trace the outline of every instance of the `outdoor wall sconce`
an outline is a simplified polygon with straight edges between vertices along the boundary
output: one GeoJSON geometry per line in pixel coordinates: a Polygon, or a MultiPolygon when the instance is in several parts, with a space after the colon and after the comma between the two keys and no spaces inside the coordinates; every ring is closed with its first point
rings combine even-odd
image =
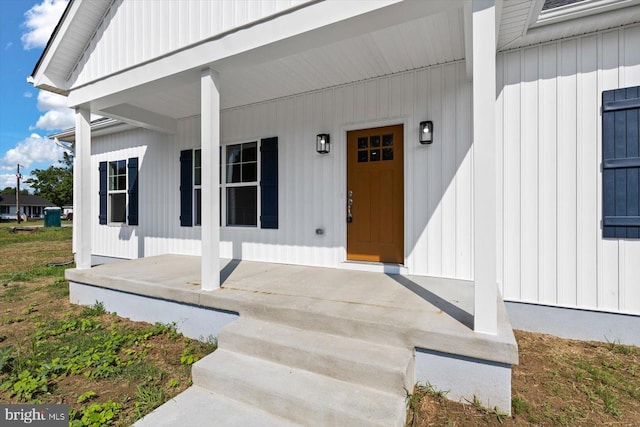
{"type": "Polygon", "coordinates": [[[316,151],[321,154],[325,154],[330,152],[330,135],[328,134],[318,134],[316,140],[316,151]]]}
{"type": "Polygon", "coordinates": [[[422,144],[431,144],[433,141],[433,125],[432,121],[424,121],[420,123],[419,136],[419,142],[422,144]]]}

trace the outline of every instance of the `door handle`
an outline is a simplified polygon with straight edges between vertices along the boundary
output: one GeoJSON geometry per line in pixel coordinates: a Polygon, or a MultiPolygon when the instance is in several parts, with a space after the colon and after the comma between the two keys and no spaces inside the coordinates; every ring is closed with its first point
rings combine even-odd
{"type": "Polygon", "coordinates": [[[351,197],[353,193],[350,189],[348,193],[349,194],[349,198],[347,200],[347,223],[351,223],[353,221],[353,217],[351,211],[351,207],[353,204],[353,200],[351,197]]]}

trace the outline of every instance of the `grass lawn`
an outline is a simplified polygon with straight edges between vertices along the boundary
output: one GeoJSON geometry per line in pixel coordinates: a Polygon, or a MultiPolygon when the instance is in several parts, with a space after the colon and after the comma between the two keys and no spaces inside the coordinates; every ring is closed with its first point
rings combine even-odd
{"type": "MultiPolygon", "coordinates": [[[[71,260],[71,228],[39,228],[34,231],[10,232],[11,228],[17,226],[16,222],[0,224],[0,403],[63,403],[71,405],[72,426],[95,425],[126,426],[190,386],[190,365],[216,348],[214,343],[203,343],[183,337],[170,325],[154,325],[126,320],[105,312],[99,303],[91,307],[72,306],[68,301],[68,283],[64,278],[64,269],[74,265],[57,267],[47,265],[71,260]]],[[[20,226],[34,225],[30,222],[20,226]]]]}
{"type": "MultiPolygon", "coordinates": [[[[126,426],[190,386],[190,364],[216,349],[214,343],[203,343],[185,338],[168,325],[132,322],[104,312],[100,303],[90,307],[72,306],[68,301],[68,283],[64,278],[64,269],[71,266],[48,266],[71,261],[71,228],[39,228],[34,231],[10,232],[17,223],[0,223],[0,403],[40,402],[70,404],[73,426],[92,425],[126,426]]],[[[408,400],[409,412],[407,426],[563,425],[624,426],[640,425],[640,349],[630,346],[565,340],[545,335],[515,331],[520,351],[520,365],[514,367],[512,378],[512,418],[491,409],[445,400],[446,391],[433,390],[424,385],[416,387],[408,400]]],[[[20,226],[35,225],[29,222],[20,226]]]]}

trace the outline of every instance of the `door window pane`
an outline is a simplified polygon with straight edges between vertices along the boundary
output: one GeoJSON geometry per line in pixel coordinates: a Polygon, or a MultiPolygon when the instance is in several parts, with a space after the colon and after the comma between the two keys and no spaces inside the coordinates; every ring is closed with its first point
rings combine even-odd
{"type": "Polygon", "coordinates": [[[383,160],[393,160],[393,148],[384,148],[382,151],[383,160]]]}
{"type": "Polygon", "coordinates": [[[370,139],[370,146],[373,148],[380,147],[380,136],[378,135],[374,136],[371,136],[370,139]]]}
{"type": "Polygon", "coordinates": [[[368,151],[358,151],[358,162],[360,163],[364,162],[368,162],[368,151]]]}
{"type": "Polygon", "coordinates": [[[370,153],[370,160],[371,162],[375,162],[380,161],[380,151],[379,149],[377,150],[371,150],[370,153]]]}

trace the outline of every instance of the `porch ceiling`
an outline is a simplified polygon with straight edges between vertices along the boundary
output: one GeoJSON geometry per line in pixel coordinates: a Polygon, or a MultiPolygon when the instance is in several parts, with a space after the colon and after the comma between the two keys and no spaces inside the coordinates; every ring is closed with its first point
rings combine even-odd
{"type": "MultiPolygon", "coordinates": [[[[308,49],[300,49],[294,53],[273,58],[259,51],[251,52],[251,57],[264,59],[231,58],[210,65],[220,73],[221,91],[221,108],[225,109],[334,86],[375,77],[462,59],[465,55],[464,37],[463,4],[455,2],[452,6],[439,13],[421,17],[402,23],[381,28],[375,28],[345,40],[334,41],[327,35],[328,42],[308,49]]],[[[97,100],[92,107],[93,112],[116,118],[123,118],[106,111],[118,105],[130,105],[156,114],[175,119],[200,114],[200,70],[191,70],[128,91],[108,100],[97,100]]]]}

